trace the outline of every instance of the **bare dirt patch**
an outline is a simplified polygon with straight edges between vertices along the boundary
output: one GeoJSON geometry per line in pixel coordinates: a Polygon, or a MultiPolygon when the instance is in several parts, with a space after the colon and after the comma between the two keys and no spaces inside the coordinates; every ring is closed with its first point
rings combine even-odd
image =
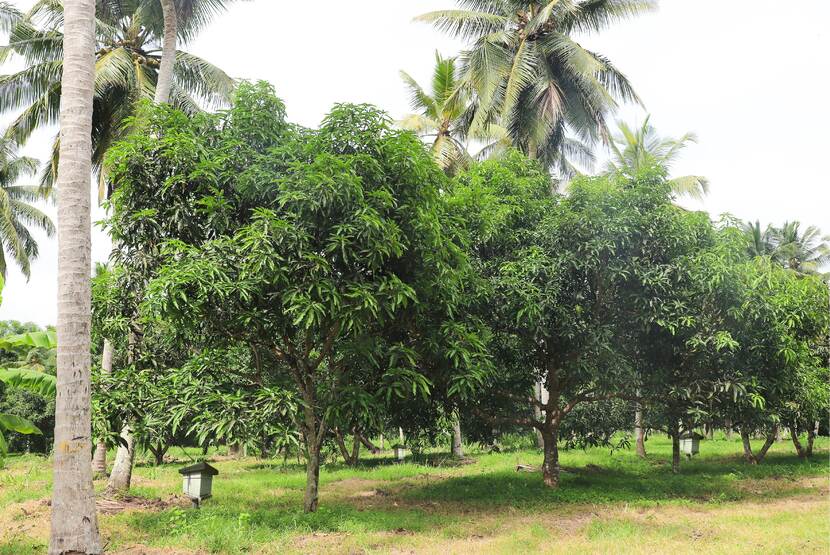
{"type": "Polygon", "coordinates": [[[128,495],[123,496],[99,498],[95,502],[99,513],[104,514],[117,514],[126,511],[144,510],[145,511],[162,511],[172,507],[179,507],[184,508],[190,506],[190,502],[186,497],[179,495],[172,495],[165,499],[150,499],[128,495]]]}

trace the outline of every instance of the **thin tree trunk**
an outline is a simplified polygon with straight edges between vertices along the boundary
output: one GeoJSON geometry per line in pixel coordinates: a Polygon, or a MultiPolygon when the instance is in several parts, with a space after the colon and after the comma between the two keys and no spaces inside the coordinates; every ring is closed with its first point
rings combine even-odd
{"type": "MultiPolygon", "coordinates": [[[[96,446],[94,457],[92,465],[94,475],[102,476],[106,476],[107,466],[107,447],[106,443],[103,439],[99,439],[96,446]]],[[[111,374],[112,370],[113,348],[111,343],[108,339],[104,339],[102,357],[102,373],[106,375],[111,374]]]]}
{"type": "Polygon", "coordinates": [[[108,482],[107,489],[108,492],[125,493],[129,491],[131,483],[131,478],[135,453],[135,438],[130,425],[125,425],[120,435],[121,441],[117,450],[114,465],[108,482]]]}
{"type": "Polygon", "coordinates": [[[751,464],[758,464],[753,453],[750,441],[750,437],[749,433],[741,429],[740,433],[743,447],[744,457],[747,462],[751,464]]]}
{"type": "Polygon", "coordinates": [[[173,71],[175,64],[177,45],[177,14],[174,0],[160,0],[163,12],[164,28],[162,57],[160,62],[154,99],[155,104],[168,103],[173,79],[173,71]]]}
{"type": "Polygon", "coordinates": [[[359,454],[361,442],[360,441],[359,435],[356,430],[353,430],[353,444],[352,448],[350,465],[356,466],[359,461],[359,454]]]}
{"type": "Polygon", "coordinates": [[[241,446],[238,442],[228,443],[228,455],[235,458],[239,458],[242,454],[242,450],[241,446]]]}
{"type": "Polygon", "coordinates": [[[59,114],[60,138],[57,184],[58,226],[57,380],[54,445],[54,466],[49,554],[75,553],[97,554],[102,552],[98,528],[92,476],[90,346],[91,310],[91,219],[90,210],[91,134],[95,69],[95,0],[64,0],[63,68],[59,114]]]}
{"type": "Polygon", "coordinates": [[[345,464],[350,465],[351,463],[351,456],[345,444],[344,438],[339,428],[334,428],[335,443],[337,445],[345,464]]]}
{"type": "Polygon", "coordinates": [[[680,450],[679,429],[677,425],[674,425],[671,435],[672,443],[672,472],[676,474],[680,472],[680,450]]]}
{"type": "MultiPolygon", "coordinates": [[[[368,439],[364,434],[358,433],[357,436],[364,446],[369,449],[372,454],[376,454],[380,452],[380,449],[368,439]]],[[[382,440],[382,434],[381,437],[382,440]]]]}
{"type": "Polygon", "coordinates": [[[732,439],[733,430],[732,423],[731,419],[727,419],[725,423],[726,426],[725,431],[725,436],[727,440],[731,441],[732,439]]]}
{"type": "Polygon", "coordinates": [[[462,458],[464,457],[464,453],[462,439],[462,435],[459,415],[457,413],[453,415],[452,428],[453,426],[451,453],[453,457],[462,458]]]}
{"type": "MultiPolygon", "coordinates": [[[[538,381],[534,386],[534,399],[539,402],[542,402],[542,390],[544,386],[542,382],[538,381]]],[[[536,439],[536,444],[538,449],[544,449],[544,439],[541,430],[534,428],[536,439]]],[[[534,403],[533,408],[535,420],[538,422],[543,422],[545,417],[540,407],[534,403]]]]}
{"type": "Polygon", "coordinates": [[[813,453],[814,440],[817,436],[819,431],[819,421],[816,421],[812,430],[808,430],[807,447],[807,457],[811,457],[813,453]]]}
{"type": "Polygon", "coordinates": [[[790,427],[791,438],[796,451],[799,458],[806,458],[806,451],[800,441],[798,429],[794,426],[790,427]]]}
{"type": "Polygon", "coordinates": [[[745,459],[751,464],[760,464],[771,446],[776,440],[779,430],[778,426],[774,426],[770,432],[766,436],[765,442],[758,453],[753,453],[750,442],[750,434],[741,429],[741,435],[745,459]]]}
{"type": "Polygon", "coordinates": [[[779,437],[779,426],[774,426],[772,431],[768,435],[764,444],[761,449],[756,456],[757,463],[760,463],[763,459],[771,446],[776,440],[777,437],[779,437]]]}
{"type": "MultiPolygon", "coordinates": [[[[108,482],[107,489],[108,493],[125,493],[129,491],[131,484],[131,478],[135,455],[135,438],[129,422],[124,425],[120,434],[121,440],[116,452],[116,456],[112,471],[108,482]]],[[[128,337],[127,360],[129,365],[133,363],[135,359],[135,352],[137,340],[135,332],[130,329],[128,337]]]]}
{"type": "Polygon", "coordinates": [[[645,439],[645,431],[643,427],[643,415],[641,406],[638,402],[635,412],[635,426],[636,448],[636,454],[641,458],[646,458],[646,452],[644,443],[645,439]]]}
{"type": "Polygon", "coordinates": [[[560,471],[557,442],[558,438],[558,428],[551,426],[545,429],[542,434],[544,441],[544,457],[542,469],[543,471],[543,482],[548,487],[555,488],[559,487],[560,471]]]}

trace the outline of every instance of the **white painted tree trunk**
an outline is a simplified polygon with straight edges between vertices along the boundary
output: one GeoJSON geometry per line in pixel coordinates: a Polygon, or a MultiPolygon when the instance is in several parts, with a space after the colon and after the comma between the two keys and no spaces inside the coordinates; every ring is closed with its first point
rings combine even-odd
{"type": "Polygon", "coordinates": [[[157,84],[154,99],[155,104],[168,103],[170,98],[177,47],[177,17],[175,4],[174,0],[160,0],[163,12],[164,25],[163,46],[162,55],[157,80],[157,84]]]}
{"type": "Polygon", "coordinates": [[[57,187],[58,236],[57,385],[55,420],[54,465],[49,553],[54,555],[69,553],[92,554],[102,553],[97,520],[91,465],[90,342],[91,314],[91,226],[90,203],[91,181],[91,137],[95,68],[95,0],[64,0],[63,67],[59,118],[60,122],[60,139],[57,187]]]}
{"type": "Polygon", "coordinates": [[[135,438],[129,425],[125,425],[122,430],[120,435],[123,443],[119,445],[116,454],[114,465],[108,481],[107,490],[110,492],[117,492],[124,493],[129,491],[131,483],[131,477],[135,453],[135,438]]]}
{"type": "MultiPolygon", "coordinates": [[[[534,398],[545,405],[549,399],[549,395],[547,389],[542,381],[538,381],[534,386],[534,398]]],[[[536,438],[537,448],[544,449],[544,439],[542,433],[538,428],[534,428],[536,438]]],[[[533,409],[535,419],[539,422],[544,421],[545,415],[541,408],[534,404],[533,409]]]]}
{"type": "MultiPolygon", "coordinates": [[[[103,439],[99,439],[97,443],[92,465],[94,474],[105,477],[107,469],[107,448],[106,443],[103,439]]],[[[104,339],[102,358],[102,373],[107,375],[111,374],[112,370],[113,349],[112,344],[108,339],[104,339]]]]}
{"type": "Polygon", "coordinates": [[[452,456],[459,458],[464,458],[463,440],[460,421],[460,417],[458,414],[454,414],[452,424],[453,431],[452,442],[452,456]]]}

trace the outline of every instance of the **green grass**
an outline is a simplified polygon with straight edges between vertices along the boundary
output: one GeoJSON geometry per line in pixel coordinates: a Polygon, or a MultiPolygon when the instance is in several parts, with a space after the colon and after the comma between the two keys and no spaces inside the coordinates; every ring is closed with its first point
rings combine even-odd
{"type": "MultiPolygon", "coordinates": [[[[682,462],[681,475],[670,473],[670,442],[660,437],[648,441],[649,459],[640,461],[632,452],[596,449],[561,452],[563,471],[560,489],[543,488],[540,474],[515,472],[516,463],[540,465],[542,454],[531,449],[496,454],[472,452],[476,464],[437,467],[435,462],[395,464],[390,457],[368,457],[358,469],[336,464],[325,465],[321,477],[321,504],[318,513],[303,515],[301,507],[305,475],[300,465],[253,459],[215,461],[220,473],[214,480],[214,496],[199,510],[189,509],[184,499],[173,497],[181,488],[178,469],[188,461],[156,467],[140,464],[136,467],[133,494],[170,503],[162,510],[134,510],[100,517],[103,535],[111,552],[137,546],[169,553],[310,553],[381,553],[396,549],[428,553],[510,553],[685,552],[693,545],[705,552],[825,553],[830,549],[827,494],[829,473],[827,439],[820,438],[813,460],[798,460],[789,441],[774,445],[762,465],[752,466],[741,461],[739,441],[702,441],[700,456],[682,462]]],[[[44,553],[49,509],[42,501],[50,495],[50,460],[30,455],[10,457],[0,475],[0,529],[9,528],[0,541],[0,553],[44,553]]]]}

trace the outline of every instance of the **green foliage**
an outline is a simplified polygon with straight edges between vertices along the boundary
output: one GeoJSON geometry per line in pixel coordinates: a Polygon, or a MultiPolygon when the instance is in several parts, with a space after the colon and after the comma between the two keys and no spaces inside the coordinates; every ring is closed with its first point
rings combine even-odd
{"type": "MultiPolygon", "coordinates": [[[[618,132],[610,143],[613,158],[608,163],[607,170],[611,173],[622,173],[629,176],[634,176],[643,169],[656,165],[663,168],[668,172],[671,165],[688,144],[698,142],[694,133],[687,133],[677,139],[660,137],[649,121],[651,116],[645,118],[640,127],[635,130],[623,122],[618,122],[618,132]]],[[[674,194],[687,196],[700,200],[709,190],[708,180],[701,176],[688,175],[670,179],[669,184],[674,194]]]]}
{"type": "MultiPolygon", "coordinates": [[[[456,308],[461,305],[466,258],[454,237],[455,229],[444,224],[445,211],[440,192],[447,180],[416,136],[392,130],[384,113],[365,105],[337,105],[317,131],[298,129],[284,122],[284,107],[266,85],[240,85],[233,108],[223,114],[189,117],[168,107],[149,111],[142,130],[113,150],[109,172],[117,186],[110,225],[118,248],[115,256],[137,301],[144,297],[141,320],[147,324],[161,317],[195,343],[211,348],[242,344],[251,350],[263,394],[269,384],[294,392],[301,404],[299,424],[310,453],[319,450],[333,418],[361,418],[397,397],[427,393],[432,374],[449,375],[476,361],[474,333],[462,320],[453,325],[456,308]]],[[[203,437],[220,432],[227,435],[237,420],[229,415],[202,429],[203,437]]],[[[225,398],[231,407],[249,402],[251,397],[225,398]]]]}
{"type": "Polygon", "coordinates": [[[22,332],[0,337],[0,411],[5,418],[0,424],[0,432],[4,429],[8,435],[1,438],[0,454],[5,454],[9,449],[46,451],[51,440],[51,433],[54,423],[54,399],[56,392],[55,363],[56,338],[54,330],[38,330],[34,325],[22,325],[16,322],[4,322],[3,328],[9,331],[22,332]],[[16,434],[44,436],[40,428],[47,430],[47,435],[35,441],[16,434]]]}
{"type": "Polygon", "coordinates": [[[35,159],[18,155],[18,145],[13,141],[3,136],[0,140],[0,244],[0,293],[2,293],[3,280],[7,272],[7,254],[12,259],[26,277],[30,277],[30,262],[37,258],[39,251],[37,243],[32,235],[32,230],[37,229],[44,231],[48,237],[53,236],[55,229],[51,219],[32,203],[45,200],[50,197],[30,184],[20,184],[19,180],[28,178],[36,172],[37,163],[35,159]]]}
{"type": "Polygon", "coordinates": [[[467,42],[467,49],[461,54],[464,81],[475,93],[476,105],[469,124],[472,130],[483,130],[494,123],[504,128],[514,146],[568,177],[578,173],[571,161],[581,164],[590,163],[594,157],[581,141],[593,142],[607,133],[607,116],[616,109],[618,101],[639,101],[632,87],[624,75],[604,56],[585,49],[572,37],[581,32],[599,32],[617,22],[654,8],[653,1],[611,0],[568,2],[525,1],[469,2],[463,0],[458,3],[461,9],[436,11],[420,16],[416,20],[433,24],[438,29],[467,42]],[[566,132],[574,133],[579,140],[567,139],[566,132]]]}
{"type": "MultiPolygon", "coordinates": [[[[159,3],[133,0],[110,0],[99,5],[95,27],[96,53],[95,95],[93,110],[93,167],[99,178],[99,193],[102,199],[106,192],[106,172],[101,169],[106,152],[112,145],[130,132],[129,123],[138,99],[153,99],[161,53],[162,22],[159,3]]],[[[12,55],[20,56],[25,64],[24,69],[0,78],[0,112],[16,114],[6,134],[18,144],[27,141],[35,130],[57,123],[63,61],[62,6],[60,2],[45,1],[36,3],[27,14],[15,13],[9,23],[9,44],[0,47],[3,61],[12,55]]],[[[204,60],[183,51],[177,51],[170,102],[177,107],[192,114],[201,110],[200,105],[219,106],[227,103],[233,87],[233,80],[221,70],[204,60]]],[[[184,36],[191,36],[223,2],[210,0],[184,3],[199,6],[194,13],[196,27],[184,17],[180,22],[184,36]]],[[[57,169],[57,137],[51,159],[44,167],[40,183],[50,189],[57,169]]]]}

